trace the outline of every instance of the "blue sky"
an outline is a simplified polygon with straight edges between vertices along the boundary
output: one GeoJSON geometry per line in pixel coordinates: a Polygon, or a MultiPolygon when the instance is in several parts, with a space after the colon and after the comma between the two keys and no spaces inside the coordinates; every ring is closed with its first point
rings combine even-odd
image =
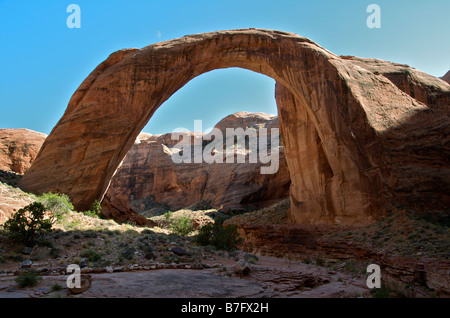
{"type": "MultiPolygon", "coordinates": [[[[450,68],[450,0],[419,0],[328,0],[324,1],[282,0],[275,1],[255,0],[160,1],[114,0],[102,1],[84,0],[32,1],[0,0],[0,128],[27,128],[48,134],[62,115],[72,94],[94,68],[116,50],[133,47],[141,48],[150,44],[195,33],[251,27],[274,29],[293,32],[309,38],[336,54],[376,58],[407,64],[435,76],[443,76],[450,68]],[[366,26],[367,6],[373,2],[381,7],[381,29],[370,29],[366,26]],[[81,7],[81,29],[69,29],[66,24],[67,6],[73,3],[81,7]]],[[[225,116],[238,111],[276,113],[273,80],[262,75],[239,69],[215,70],[197,77],[171,97],[156,113],[144,130],[151,133],[166,133],[178,127],[193,128],[194,119],[202,119],[204,130],[225,116]]]]}

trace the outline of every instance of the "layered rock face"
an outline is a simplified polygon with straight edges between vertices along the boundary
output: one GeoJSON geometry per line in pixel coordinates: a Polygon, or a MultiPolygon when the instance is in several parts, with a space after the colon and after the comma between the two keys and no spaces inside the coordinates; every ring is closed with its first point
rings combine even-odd
{"type": "Polygon", "coordinates": [[[21,187],[27,191],[39,193],[49,191],[67,193],[79,210],[88,209],[95,199],[102,199],[118,166],[152,115],[169,97],[193,78],[203,73],[219,68],[240,67],[272,77],[277,83],[277,103],[285,155],[292,184],[290,192],[291,204],[289,216],[293,223],[367,224],[374,221],[383,209],[383,205],[394,200],[410,205],[428,204],[434,209],[441,209],[449,206],[448,183],[450,179],[448,138],[450,122],[448,117],[450,86],[442,80],[427,76],[406,66],[387,62],[338,56],[322,48],[312,41],[296,34],[270,30],[248,29],[199,34],[154,44],[142,49],[121,50],[114,53],[91,73],[74,94],[63,116],[44,143],[41,151],[30,169],[21,180],[21,187]]]}
{"type": "Polygon", "coordinates": [[[47,135],[42,133],[26,129],[0,129],[0,170],[3,170],[7,172],[14,172],[18,174],[24,174],[29,168],[36,157],[47,135]]]}
{"type": "MultiPolygon", "coordinates": [[[[290,179],[285,159],[283,148],[279,147],[279,164],[278,171],[274,174],[261,174],[261,166],[268,166],[259,160],[255,163],[249,163],[249,145],[240,150],[245,152],[245,163],[238,163],[237,159],[230,163],[226,163],[225,154],[223,158],[224,163],[175,163],[172,159],[172,154],[179,138],[174,138],[171,133],[160,135],[152,135],[141,132],[113,178],[105,197],[108,202],[123,202],[122,198],[128,198],[142,203],[134,205],[140,212],[150,208],[152,203],[162,204],[173,210],[187,207],[202,202],[206,202],[212,207],[225,210],[231,209],[235,210],[257,208],[270,204],[278,199],[289,196],[290,179]]],[[[222,147],[226,153],[226,128],[241,128],[245,130],[252,128],[258,132],[259,127],[266,128],[270,133],[272,128],[278,129],[278,117],[272,115],[257,113],[240,112],[226,117],[214,127],[221,131],[224,137],[222,147]]],[[[194,138],[205,138],[207,134],[185,132],[194,146],[194,138]]],[[[267,134],[267,140],[271,141],[271,134],[267,134]]]]}

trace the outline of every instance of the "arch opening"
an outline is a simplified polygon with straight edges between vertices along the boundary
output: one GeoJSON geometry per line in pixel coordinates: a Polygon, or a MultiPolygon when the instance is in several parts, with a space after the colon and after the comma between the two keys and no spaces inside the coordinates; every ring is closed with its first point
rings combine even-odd
{"type": "Polygon", "coordinates": [[[277,114],[277,110],[275,98],[275,82],[272,78],[250,71],[238,68],[229,68],[210,71],[194,78],[176,92],[157,110],[141,132],[153,134],[165,134],[180,128],[184,128],[190,131],[194,130],[194,120],[201,119],[204,130],[211,128],[221,120],[231,114],[243,111],[253,113],[277,114]]]}
{"type": "MultiPolygon", "coordinates": [[[[210,207],[223,211],[252,210],[264,207],[289,196],[290,179],[282,148],[273,153],[278,158],[269,158],[277,161],[277,170],[270,174],[261,174],[262,166],[270,166],[271,162],[263,164],[258,157],[258,152],[256,148],[256,162],[250,162],[250,136],[246,134],[244,147],[238,151],[245,153],[245,162],[240,164],[236,158],[229,163],[226,155],[227,139],[226,129],[241,129],[245,132],[254,129],[256,134],[253,138],[258,143],[260,128],[267,128],[269,147],[273,129],[278,134],[278,121],[275,97],[275,82],[266,76],[251,71],[240,69],[222,69],[212,71],[198,76],[181,88],[158,109],[147,124],[113,176],[103,198],[104,214],[117,219],[130,214],[130,208],[142,215],[151,216],[168,211],[174,211],[192,206],[210,207]],[[204,158],[199,162],[185,162],[177,165],[171,155],[175,146],[180,142],[178,137],[173,138],[173,131],[197,131],[199,126],[194,124],[194,120],[201,120],[200,124],[203,135],[196,134],[201,140],[203,155],[211,141],[208,136],[209,129],[215,127],[220,131],[219,151],[214,150],[214,154],[223,153],[222,163],[208,162],[204,158]],[[162,134],[146,134],[154,132],[152,125],[157,127],[155,131],[162,134]],[[162,119],[164,124],[158,125],[162,119]]],[[[195,155],[195,150],[191,149],[191,160],[195,155]]]]}
{"type": "MultiPolygon", "coordinates": [[[[291,204],[289,219],[295,223],[324,223],[365,224],[370,222],[380,200],[381,169],[373,147],[377,146],[375,132],[360,97],[377,90],[378,86],[367,88],[364,81],[352,81],[364,72],[305,38],[292,33],[251,29],[205,33],[154,44],[142,49],[129,49],[116,52],[94,70],[74,94],[64,115],[49,135],[33,165],[21,181],[22,188],[32,192],[54,191],[69,194],[77,208],[84,209],[106,192],[108,184],[117,167],[156,110],[177,91],[192,79],[211,70],[235,67],[250,70],[273,78],[277,82],[276,96],[282,139],[292,183],[290,192],[291,204]]],[[[366,72],[363,79],[377,83],[373,74],[366,72]]]]}

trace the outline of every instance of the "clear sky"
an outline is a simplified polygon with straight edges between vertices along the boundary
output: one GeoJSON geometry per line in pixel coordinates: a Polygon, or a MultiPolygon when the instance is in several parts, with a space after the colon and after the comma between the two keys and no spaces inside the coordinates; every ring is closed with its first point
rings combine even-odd
{"type": "MultiPolygon", "coordinates": [[[[72,94],[94,68],[116,50],[133,47],[141,48],[153,43],[195,33],[251,27],[283,30],[306,36],[335,54],[377,58],[407,64],[435,76],[443,76],[450,68],[450,0],[318,0],[314,1],[292,0],[200,0],[167,1],[139,0],[52,0],[28,1],[0,0],[0,128],[27,128],[48,134],[62,115],[72,94]],[[371,29],[366,26],[367,6],[373,2],[381,7],[381,29],[371,29]],[[65,23],[69,14],[66,9],[72,3],[81,7],[81,28],[69,29],[65,23]]],[[[193,128],[193,119],[202,119],[204,130],[225,116],[238,111],[276,113],[273,79],[239,68],[213,71],[195,78],[170,98],[156,113],[143,131],[153,133],[166,133],[178,127],[193,128]]]]}

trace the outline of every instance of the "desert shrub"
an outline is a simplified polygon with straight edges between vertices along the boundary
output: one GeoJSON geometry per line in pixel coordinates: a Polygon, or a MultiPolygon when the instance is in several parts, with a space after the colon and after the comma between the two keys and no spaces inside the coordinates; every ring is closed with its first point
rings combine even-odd
{"type": "Polygon", "coordinates": [[[190,233],[194,231],[193,222],[192,224],[192,219],[187,216],[180,216],[174,217],[173,212],[169,211],[163,215],[164,217],[164,221],[160,222],[160,226],[168,228],[174,233],[182,236],[186,236],[190,233]]]}
{"type": "Polygon", "coordinates": [[[80,254],[81,257],[85,258],[89,261],[92,262],[96,262],[100,260],[101,258],[101,257],[97,252],[92,249],[85,249],[87,250],[83,250],[80,254]]]}
{"type": "Polygon", "coordinates": [[[121,254],[120,254],[122,258],[129,260],[132,260],[134,257],[136,250],[134,247],[130,246],[131,247],[126,247],[126,248],[122,250],[121,254]]]}
{"type": "Polygon", "coordinates": [[[237,231],[237,225],[231,225],[223,226],[223,219],[219,219],[212,223],[207,224],[198,230],[199,232],[196,238],[196,242],[201,245],[212,245],[219,249],[231,251],[236,249],[241,240],[237,231]]]}
{"type": "Polygon", "coordinates": [[[171,222],[171,227],[173,232],[182,236],[186,236],[190,233],[194,231],[193,222],[192,224],[192,219],[186,216],[182,216],[180,217],[174,218],[171,222]]]}
{"type": "Polygon", "coordinates": [[[60,257],[61,255],[62,250],[60,248],[54,247],[50,249],[50,256],[55,259],[60,257]]]}
{"type": "Polygon", "coordinates": [[[251,264],[255,264],[259,259],[256,255],[247,253],[247,254],[244,255],[244,260],[249,263],[251,264]]]}
{"type": "Polygon", "coordinates": [[[26,271],[21,273],[15,280],[17,284],[18,284],[20,288],[36,286],[42,279],[35,270],[31,270],[30,271],[26,271]]]}
{"type": "Polygon", "coordinates": [[[101,217],[102,213],[102,208],[100,202],[97,200],[95,200],[92,205],[91,210],[95,214],[99,217],[101,217]]]}
{"type": "Polygon", "coordinates": [[[46,207],[40,202],[34,202],[21,209],[13,215],[10,219],[5,222],[4,228],[9,234],[10,238],[26,243],[34,242],[36,235],[41,232],[50,231],[53,223],[53,219],[44,219],[46,207]]]}
{"type": "Polygon", "coordinates": [[[95,200],[91,207],[91,209],[87,211],[83,211],[82,213],[87,216],[95,218],[100,218],[102,214],[102,209],[99,201],[97,200],[95,200]]]}
{"type": "Polygon", "coordinates": [[[24,259],[23,255],[14,251],[9,251],[5,256],[6,259],[11,260],[16,262],[20,262],[24,260],[24,259]]]}
{"type": "Polygon", "coordinates": [[[89,217],[95,218],[99,218],[97,214],[96,214],[92,211],[90,210],[86,210],[88,211],[82,211],[83,214],[89,217]]]}
{"type": "Polygon", "coordinates": [[[323,259],[319,258],[317,258],[316,261],[316,265],[321,266],[323,266],[325,263],[323,259]]]}
{"type": "Polygon", "coordinates": [[[46,237],[42,237],[38,239],[37,242],[39,246],[50,247],[48,248],[53,248],[53,242],[47,238],[46,237]]]}
{"type": "Polygon", "coordinates": [[[373,298],[404,298],[404,296],[400,291],[393,289],[390,288],[386,286],[382,285],[381,288],[374,288],[370,290],[370,293],[373,298]]]}
{"type": "Polygon", "coordinates": [[[58,194],[49,192],[44,194],[38,198],[38,202],[42,203],[46,209],[52,212],[53,216],[60,220],[63,216],[69,212],[69,210],[73,210],[74,208],[68,196],[64,194],[58,194]]]}
{"type": "Polygon", "coordinates": [[[170,223],[171,219],[173,215],[173,212],[169,211],[165,213],[164,216],[166,222],[169,223],[170,223]]]}

